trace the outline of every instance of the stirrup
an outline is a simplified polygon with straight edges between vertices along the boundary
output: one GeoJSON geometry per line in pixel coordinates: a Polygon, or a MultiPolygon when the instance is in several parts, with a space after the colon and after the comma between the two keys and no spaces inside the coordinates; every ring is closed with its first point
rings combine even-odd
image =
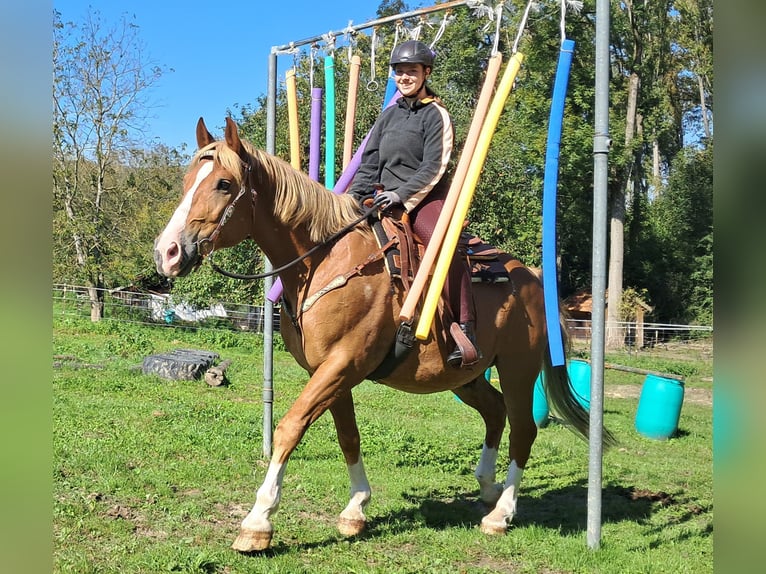
{"type": "Polygon", "coordinates": [[[467,324],[452,323],[450,327],[450,333],[456,344],[455,349],[447,356],[447,363],[451,366],[457,368],[474,365],[482,356],[481,352],[477,348],[473,334],[467,324]]]}

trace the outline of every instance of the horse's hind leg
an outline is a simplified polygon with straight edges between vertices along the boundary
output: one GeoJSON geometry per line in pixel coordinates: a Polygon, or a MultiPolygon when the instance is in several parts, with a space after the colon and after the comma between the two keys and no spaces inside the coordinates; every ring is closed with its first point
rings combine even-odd
{"type": "Polygon", "coordinates": [[[529,458],[532,445],[537,437],[537,429],[534,419],[532,409],[534,381],[539,371],[539,365],[530,362],[528,357],[517,357],[508,363],[498,360],[497,366],[510,427],[509,453],[510,461],[502,493],[493,510],[482,519],[481,530],[488,534],[504,534],[516,511],[518,493],[523,471],[529,458]]]}
{"type": "Polygon", "coordinates": [[[370,485],[367,479],[360,451],[360,437],[355,417],[354,405],[352,395],[350,391],[337,399],[330,409],[335,424],[338,440],[346,462],[350,480],[350,501],[339,517],[338,528],[341,534],[345,536],[355,536],[361,533],[366,525],[366,517],[364,513],[364,509],[371,497],[370,485]]]}
{"type": "Polygon", "coordinates": [[[463,402],[478,411],[485,423],[485,435],[480,459],[474,474],[479,484],[481,500],[491,506],[495,505],[502,492],[502,485],[495,482],[498,451],[505,425],[506,413],[502,394],[485,379],[483,375],[471,382],[453,391],[463,402]]]}

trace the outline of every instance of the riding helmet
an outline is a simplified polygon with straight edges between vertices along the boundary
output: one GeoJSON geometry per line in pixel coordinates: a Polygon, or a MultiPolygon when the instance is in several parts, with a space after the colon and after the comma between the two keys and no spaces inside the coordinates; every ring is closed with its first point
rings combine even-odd
{"type": "Polygon", "coordinates": [[[409,40],[397,45],[392,51],[390,61],[390,67],[400,63],[419,63],[428,67],[433,67],[434,57],[434,53],[425,43],[415,40],[409,40]]]}

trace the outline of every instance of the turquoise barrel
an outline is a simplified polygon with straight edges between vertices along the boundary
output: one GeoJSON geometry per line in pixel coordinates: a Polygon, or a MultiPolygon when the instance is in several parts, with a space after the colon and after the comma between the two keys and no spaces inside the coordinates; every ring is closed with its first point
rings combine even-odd
{"type": "Polygon", "coordinates": [[[539,429],[547,426],[549,419],[549,407],[546,396],[542,373],[536,378],[533,394],[533,417],[536,425],[539,429]]]}
{"type": "Polygon", "coordinates": [[[635,428],[642,435],[648,438],[659,440],[664,440],[669,438],[677,432],[684,395],[684,381],[653,374],[647,374],[641,392],[635,420],[635,428]]]}
{"type": "Polygon", "coordinates": [[[575,397],[580,404],[584,409],[589,411],[590,401],[591,396],[590,391],[591,367],[590,363],[586,361],[573,359],[568,362],[568,371],[575,397]]]}

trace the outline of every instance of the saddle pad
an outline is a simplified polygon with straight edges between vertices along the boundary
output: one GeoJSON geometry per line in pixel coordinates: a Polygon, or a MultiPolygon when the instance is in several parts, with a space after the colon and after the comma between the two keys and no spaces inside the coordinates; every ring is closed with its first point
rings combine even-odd
{"type": "Polygon", "coordinates": [[[497,259],[490,261],[474,260],[469,255],[469,260],[471,264],[471,279],[473,283],[500,283],[510,281],[510,277],[507,271],[501,262],[497,259]]]}
{"type": "Polygon", "coordinates": [[[497,260],[500,251],[495,247],[488,244],[478,237],[465,232],[460,235],[457,248],[460,253],[463,253],[469,257],[469,259],[476,261],[490,261],[497,260]]]}

